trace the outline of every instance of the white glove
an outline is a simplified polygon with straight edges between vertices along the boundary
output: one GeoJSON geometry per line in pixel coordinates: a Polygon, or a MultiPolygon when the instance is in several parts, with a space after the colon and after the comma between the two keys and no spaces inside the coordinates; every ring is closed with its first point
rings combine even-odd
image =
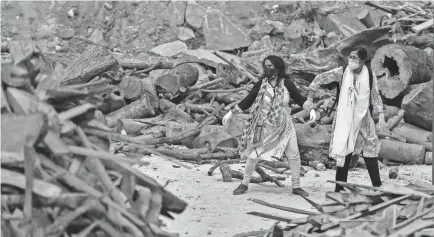
{"type": "Polygon", "coordinates": [[[316,121],[316,113],[315,109],[311,109],[310,112],[310,121],[316,121]]]}
{"type": "Polygon", "coordinates": [[[222,122],[222,124],[225,125],[227,124],[232,115],[232,111],[231,110],[223,117],[222,122]]]}

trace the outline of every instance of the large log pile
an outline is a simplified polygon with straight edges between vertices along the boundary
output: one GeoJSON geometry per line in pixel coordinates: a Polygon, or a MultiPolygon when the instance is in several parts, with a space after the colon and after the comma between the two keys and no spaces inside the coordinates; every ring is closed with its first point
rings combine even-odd
{"type": "Polygon", "coordinates": [[[101,108],[105,100],[103,95],[111,92],[113,86],[106,83],[116,81],[108,78],[94,78],[110,69],[109,65],[117,65],[117,60],[93,63],[88,60],[107,60],[103,58],[95,58],[96,52],[65,69],[59,64],[54,64],[54,70],[49,73],[40,71],[46,66],[38,50],[14,47],[10,50],[13,60],[8,66],[10,70],[2,71],[1,93],[2,97],[1,144],[2,223],[1,228],[2,236],[18,237],[23,236],[143,236],[178,236],[162,229],[160,215],[170,216],[184,212],[187,203],[168,191],[155,180],[133,168],[132,164],[148,165],[137,157],[114,154],[110,151],[110,140],[90,134],[87,130],[110,132],[108,127],[93,116],[96,108],[101,108]],[[21,53],[28,56],[18,57],[21,53]]]}
{"type": "Polygon", "coordinates": [[[427,183],[416,181],[406,186],[402,186],[387,182],[378,188],[365,185],[342,182],[328,181],[338,183],[350,191],[346,193],[326,192],[326,201],[322,204],[316,203],[308,198],[303,198],[317,211],[313,212],[290,206],[275,205],[262,200],[255,199],[252,201],[258,204],[303,216],[299,218],[271,214],[260,212],[248,212],[248,214],[276,221],[272,227],[265,230],[235,235],[239,237],[286,236],[290,237],[301,236],[307,236],[311,237],[320,236],[328,237],[339,236],[428,236],[432,234],[434,206],[433,195],[434,187],[427,183]]]}

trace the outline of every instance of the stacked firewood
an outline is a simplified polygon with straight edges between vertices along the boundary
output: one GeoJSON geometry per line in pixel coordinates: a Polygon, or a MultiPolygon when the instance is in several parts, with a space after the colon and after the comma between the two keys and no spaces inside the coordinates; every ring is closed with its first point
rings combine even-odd
{"type": "MultiPolygon", "coordinates": [[[[386,13],[380,22],[380,26],[390,25],[389,40],[393,40],[393,44],[388,44],[377,47],[373,46],[373,56],[371,62],[371,68],[377,76],[381,95],[385,104],[386,117],[390,118],[388,122],[388,129],[379,134],[382,146],[380,156],[385,164],[390,160],[400,163],[421,164],[432,164],[432,138],[431,134],[432,128],[433,94],[432,90],[433,60],[433,18],[432,3],[427,1],[424,5],[409,3],[395,7],[375,4],[367,1],[365,4],[386,13]]],[[[374,27],[369,12],[364,11],[358,17],[368,28],[374,27]]]]}
{"type": "Polygon", "coordinates": [[[406,186],[402,186],[390,183],[386,183],[378,188],[364,185],[341,182],[336,182],[350,191],[342,193],[330,192],[325,193],[326,201],[321,205],[308,198],[303,197],[317,211],[304,210],[294,207],[290,207],[272,204],[262,200],[253,199],[252,201],[261,205],[306,216],[301,218],[295,218],[280,216],[259,212],[249,212],[248,214],[277,221],[267,230],[239,234],[234,237],[246,237],[263,236],[269,237],[286,236],[290,237],[301,236],[311,237],[358,236],[431,236],[434,232],[434,186],[423,182],[417,181],[406,186]]]}
{"type": "Polygon", "coordinates": [[[94,118],[95,109],[104,107],[105,95],[109,95],[114,86],[107,83],[112,80],[110,76],[95,78],[95,74],[100,74],[118,68],[118,62],[102,48],[90,47],[92,53],[64,68],[61,63],[50,64],[42,55],[38,48],[17,42],[9,42],[10,58],[2,63],[1,104],[1,181],[2,187],[1,196],[2,210],[1,231],[3,236],[18,237],[35,236],[178,236],[161,229],[160,214],[172,218],[173,213],[182,213],[188,204],[175,196],[150,177],[133,168],[133,164],[147,165],[139,157],[115,155],[110,150],[110,141],[102,136],[93,135],[94,131],[105,132],[110,131],[106,125],[94,118]]]}

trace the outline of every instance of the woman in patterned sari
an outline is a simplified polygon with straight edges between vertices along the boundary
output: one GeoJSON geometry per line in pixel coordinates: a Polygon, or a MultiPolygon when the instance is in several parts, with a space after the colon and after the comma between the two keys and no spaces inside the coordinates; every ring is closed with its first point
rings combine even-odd
{"type": "Polygon", "coordinates": [[[234,190],[233,194],[238,195],[246,192],[255,167],[260,160],[265,160],[280,159],[284,154],[288,159],[290,166],[292,178],[292,194],[307,196],[310,195],[300,187],[300,176],[301,162],[295,130],[291,115],[291,110],[289,106],[289,99],[291,98],[301,107],[306,100],[299,92],[295,85],[287,76],[285,72],[285,63],[283,59],[274,55],[270,55],[264,59],[263,63],[264,73],[263,79],[256,83],[245,99],[244,99],[223,117],[223,124],[226,124],[233,114],[241,113],[250,108],[248,120],[243,130],[239,147],[240,156],[244,159],[247,159],[242,183],[234,190]]]}

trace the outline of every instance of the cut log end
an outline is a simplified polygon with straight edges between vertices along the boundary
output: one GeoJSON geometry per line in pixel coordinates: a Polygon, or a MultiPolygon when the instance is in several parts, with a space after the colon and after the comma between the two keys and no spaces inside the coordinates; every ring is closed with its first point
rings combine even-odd
{"type": "Polygon", "coordinates": [[[383,80],[379,80],[378,83],[379,90],[380,90],[382,95],[389,99],[391,99],[395,98],[401,94],[407,87],[407,85],[398,79],[400,78],[396,76],[394,77],[390,77],[386,79],[386,78],[383,80]]]}
{"type": "Polygon", "coordinates": [[[376,25],[370,13],[367,9],[363,9],[357,16],[358,20],[360,20],[367,28],[371,28],[376,26],[376,25]]]}
{"type": "Polygon", "coordinates": [[[393,99],[404,92],[405,92],[409,85],[417,84],[429,81],[430,80],[433,69],[432,61],[428,54],[422,50],[412,46],[394,44],[390,44],[384,46],[377,50],[371,61],[371,67],[373,71],[378,78],[380,92],[388,99],[393,99]]]}

